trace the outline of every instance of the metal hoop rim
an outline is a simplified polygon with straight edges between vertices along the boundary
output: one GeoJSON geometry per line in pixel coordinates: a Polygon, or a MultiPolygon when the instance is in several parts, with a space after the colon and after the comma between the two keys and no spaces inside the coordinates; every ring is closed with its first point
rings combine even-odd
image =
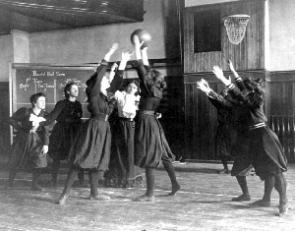
{"type": "Polygon", "coordinates": [[[226,20],[230,18],[234,18],[249,19],[250,17],[250,15],[244,14],[233,14],[235,15],[231,15],[224,17],[224,20],[226,20]]]}

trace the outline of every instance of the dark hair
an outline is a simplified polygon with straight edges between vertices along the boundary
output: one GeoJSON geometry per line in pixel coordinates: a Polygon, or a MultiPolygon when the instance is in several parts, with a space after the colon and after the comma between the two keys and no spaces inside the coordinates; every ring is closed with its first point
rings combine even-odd
{"type": "Polygon", "coordinates": [[[243,81],[244,84],[247,89],[247,90],[251,91],[255,91],[255,92],[263,94],[264,93],[263,89],[261,85],[262,85],[263,80],[259,78],[255,79],[249,78],[244,78],[243,81]]]}
{"type": "Polygon", "coordinates": [[[249,92],[248,97],[248,98],[254,106],[258,107],[263,103],[264,99],[264,91],[261,85],[262,81],[261,79],[257,79],[245,78],[243,81],[245,86],[249,92]]]}
{"type": "Polygon", "coordinates": [[[166,82],[163,75],[157,70],[153,69],[150,69],[149,73],[150,77],[151,80],[153,85],[157,87],[157,88],[161,90],[166,88],[167,86],[166,82]]]}
{"type": "Polygon", "coordinates": [[[141,93],[140,84],[138,80],[130,80],[132,81],[127,81],[125,87],[124,85],[124,90],[128,90],[127,89],[130,84],[135,84],[137,88],[137,94],[140,94],[141,93]]]}
{"type": "Polygon", "coordinates": [[[68,82],[64,88],[64,94],[66,99],[70,98],[69,97],[69,95],[68,91],[70,91],[72,86],[74,85],[78,85],[74,82],[69,82],[69,84],[68,82]]]}
{"type": "Polygon", "coordinates": [[[34,93],[36,94],[31,95],[30,100],[31,103],[34,108],[34,105],[40,97],[46,97],[46,95],[44,93],[40,92],[38,93],[34,93]]]}
{"type": "Polygon", "coordinates": [[[163,75],[158,71],[152,68],[150,69],[149,69],[147,74],[148,76],[148,85],[150,85],[151,91],[154,97],[162,98],[163,97],[163,93],[164,91],[167,87],[166,82],[163,75]]]}

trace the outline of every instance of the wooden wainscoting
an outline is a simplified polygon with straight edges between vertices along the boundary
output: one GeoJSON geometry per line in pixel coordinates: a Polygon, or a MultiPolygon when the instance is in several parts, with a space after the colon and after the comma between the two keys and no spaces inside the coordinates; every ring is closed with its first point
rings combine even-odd
{"type": "Polygon", "coordinates": [[[3,158],[8,156],[9,152],[10,144],[10,131],[9,126],[7,122],[7,120],[9,117],[9,83],[7,82],[0,82],[0,158],[3,159],[3,158]]]}
{"type": "Polygon", "coordinates": [[[283,71],[271,72],[267,80],[269,92],[268,114],[269,122],[271,128],[275,131],[283,145],[286,154],[289,161],[295,163],[295,70],[290,71],[283,71]]]}

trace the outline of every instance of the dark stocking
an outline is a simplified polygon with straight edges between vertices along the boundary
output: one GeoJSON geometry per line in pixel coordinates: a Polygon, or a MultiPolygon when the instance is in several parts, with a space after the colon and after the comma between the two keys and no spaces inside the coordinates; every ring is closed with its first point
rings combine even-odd
{"type": "Polygon", "coordinates": [[[90,188],[91,189],[90,194],[92,197],[96,197],[98,194],[97,188],[98,186],[99,174],[97,170],[90,170],[89,172],[90,188]]]}
{"type": "Polygon", "coordinates": [[[170,161],[164,160],[163,161],[162,160],[163,164],[163,165],[168,174],[169,177],[172,185],[172,190],[170,194],[171,195],[175,195],[176,192],[180,189],[180,185],[178,183],[176,178],[175,171],[174,167],[170,161]]]}
{"type": "Polygon", "coordinates": [[[263,201],[269,201],[271,200],[271,196],[272,190],[274,186],[275,182],[275,177],[272,175],[265,177],[264,188],[264,192],[263,201]]]}
{"type": "Polygon", "coordinates": [[[153,196],[154,192],[154,186],[155,182],[154,169],[152,168],[146,168],[146,175],[147,187],[146,196],[151,197],[153,196]]]}
{"type": "Polygon", "coordinates": [[[58,171],[60,167],[60,161],[58,160],[54,160],[52,167],[52,183],[55,187],[57,184],[58,171]]]}

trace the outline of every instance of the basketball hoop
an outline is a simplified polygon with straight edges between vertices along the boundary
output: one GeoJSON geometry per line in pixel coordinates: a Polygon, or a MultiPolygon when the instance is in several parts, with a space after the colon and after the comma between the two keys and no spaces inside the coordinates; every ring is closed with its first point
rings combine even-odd
{"type": "Polygon", "coordinates": [[[229,40],[232,44],[237,45],[242,41],[245,35],[248,22],[250,18],[250,16],[245,14],[236,14],[238,15],[233,15],[227,16],[224,20],[224,24],[229,40]]]}

